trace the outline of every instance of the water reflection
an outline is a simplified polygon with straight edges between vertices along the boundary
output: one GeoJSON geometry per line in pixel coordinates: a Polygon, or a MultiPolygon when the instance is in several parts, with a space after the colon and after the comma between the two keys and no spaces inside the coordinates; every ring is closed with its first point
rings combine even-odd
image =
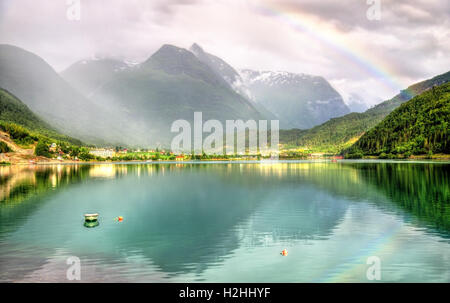
{"type": "MultiPolygon", "coordinates": [[[[442,235],[447,237],[450,230],[450,165],[444,164],[389,163],[365,163],[353,165],[363,179],[365,183],[380,195],[386,196],[393,204],[397,209],[410,215],[405,217],[405,220],[410,220],[414,223],[436,231],[442,235]]],[[[380,207],[392,209],[389,204],[384,204],[380,207]]]]}
{"type": "MultiPolygon", "coordinates": [[[[138,272],[146,282],[159,271],[162,280],[191,273],[200,280],[213,268],[222,266],[243,249],[278,249],[283,245],[302,245],[310,241],[325,241],[336,236],[336,230],[347,224],[349,216],[363,221],[372,204],[383,213],[392,213],[403,222],[413,224],[444,239],[448,236],[450,228],[448,177],[448,164],[377,163],[314,163],[253,164],[161,164],[49,166],[0,167],[1,196],[0,203],[0,280],[19,280],[47,267],[56,272],[54,261],[67,255],[76,255],[94,266],[111,269],[120,281],[128,279],[136,280],[138,272]],[[84,227],[82,214],[91,212],[100,212],[100,226],[89,229],[84,227]],[[122,215],[125,221],[118,223],[113,219],[122,215]]],[[[325,255],[329,258],[329,252],[318,251],[325,255]]],[[[372,222],[370,228],[378,228],[372,222]]],[[[270,262],[263,258],[260,263],[270,262]]]]}

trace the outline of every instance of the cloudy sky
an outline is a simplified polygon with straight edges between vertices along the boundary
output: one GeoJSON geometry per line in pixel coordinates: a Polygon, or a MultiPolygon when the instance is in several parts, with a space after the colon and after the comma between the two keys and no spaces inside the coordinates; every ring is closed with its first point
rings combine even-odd
{"type": "Polygon", "coordinates": [[[12,44],[27,49],[42,57],[58,71],[81,59],[97,56],[112,56],[137,61],[145,60],[163,44],[172,44],[187,48],[195,41],[206,50],[222,58],[236,68],[249,68],[261,70],[282,70],[325,76],[345,98],[352,94],[360,95],[367,104],[371,105],[393,96],[401,89],[413,83],[450,70],[450,0],[320,0],[250,0],[246,1],[224,0],[80,0],[80,20],[70,20],[77,0],[0,0],[0,43],[12,44]],[[379,20],[375,19],[379,7],[379,20]]]}

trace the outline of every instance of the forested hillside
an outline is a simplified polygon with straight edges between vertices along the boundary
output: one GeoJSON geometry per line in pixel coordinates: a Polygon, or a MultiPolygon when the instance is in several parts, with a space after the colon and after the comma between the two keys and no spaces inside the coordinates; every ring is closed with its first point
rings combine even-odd
{"type": "Polygon", "coordinates": [[[417,155],[423,154],[438,153],[450,154],[450,138],[448,133],[450,118],[450,82],[440,86],[434,87],[409,101],[401,105],[391,113],[380,123],[361,137],[349,150],[349,154],[355,154],[374,155],[384,157],[393,157],[390,155],[400,155],[407,157],[412,154],[417,155]]]}

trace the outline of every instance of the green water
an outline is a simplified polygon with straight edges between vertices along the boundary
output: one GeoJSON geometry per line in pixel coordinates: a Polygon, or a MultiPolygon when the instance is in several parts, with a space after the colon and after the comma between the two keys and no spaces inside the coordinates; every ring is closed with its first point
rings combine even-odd
{"type": "Polygon", "coordinates": [[[376,256],[380,261],[381,282],[450,282],[450,163],[420,163],[384,161],[298,162],[274,163],[232,163],[146,164],[27,166],[0,167],[0,281],[35,281],[66,282],[67,258],[74,255],[81,260],[81,282],[344,282],[377,282],[367,280],[367,257],[376,256]],[[99,226],[91,228],[84,227],[83,213],[100,213],[99,226]],[[286,257],[279,255],[285,247],[289,253],[286,257]],[[123,223],[113,219],[123,215],[123,223]]]}

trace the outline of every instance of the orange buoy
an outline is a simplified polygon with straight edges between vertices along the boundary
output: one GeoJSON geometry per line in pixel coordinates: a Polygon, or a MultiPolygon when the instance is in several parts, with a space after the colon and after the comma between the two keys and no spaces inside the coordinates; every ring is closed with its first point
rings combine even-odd
{"type": "Polygon", "coordinates": [[[123,220],[123,217],[121,216],[116,217],[114,220],[116,220],[120,222],[124,221],[123,220]]]}
{"type": "Polygon", "coordinates": [[[287,249],[284,249],[281,253],[282,256],[287,256],[288,254],[288,253],[287,249]]]}

